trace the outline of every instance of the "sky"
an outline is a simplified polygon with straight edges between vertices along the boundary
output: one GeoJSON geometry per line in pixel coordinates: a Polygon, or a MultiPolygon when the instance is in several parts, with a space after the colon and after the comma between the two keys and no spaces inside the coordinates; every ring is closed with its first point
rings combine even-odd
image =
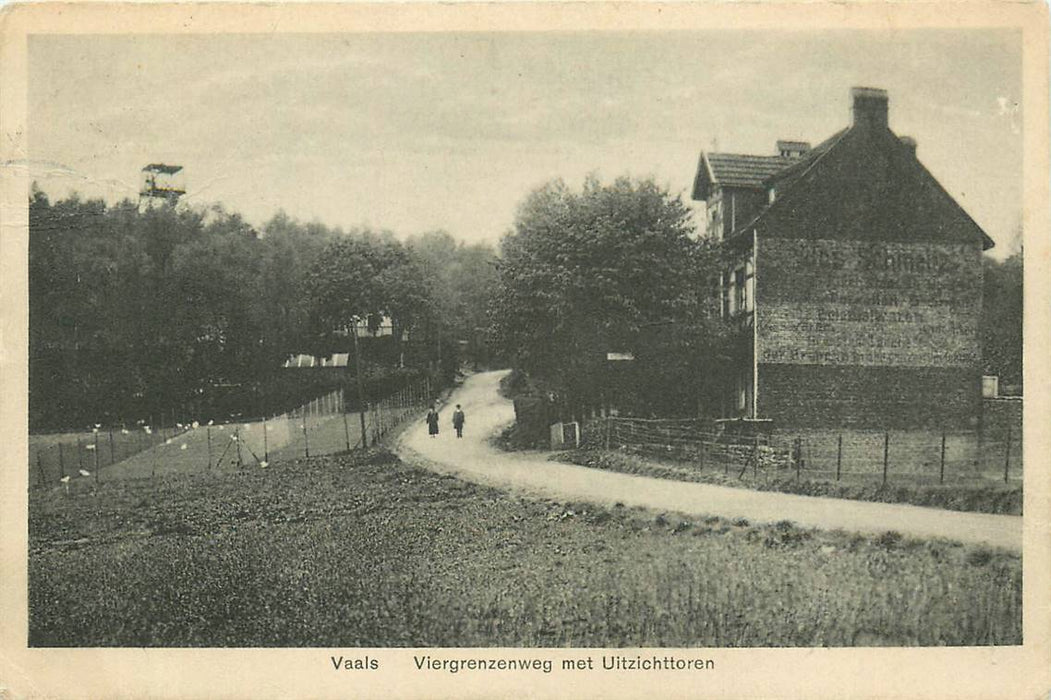
{"type": "Polygon", "coordinates": [[[531,190],[556,177],[577,188],[590,172],[607,181],[622,175],[653,178],[687,201],[701,149],[773,155],[778,138],[820,142],[849,123],[851,85],[879,86],[889,92],[891,129],[917,139],[919,159],[995,241],[1000,258],[1011,251],[1022,220],[1021,35],[1012,30],[783,32],[723,31],[137,36],[34,36],[29,39],[29,174],[53,199],[77,190],[83,197],[136,198],[141,167],[153,161],[183,165],[188,204],[219,203],[259,226],[281,209],[293,218],[347,228],[364,225],[409,235],[442,228],[463,241],[496,243],[513,224],[516,208],[531,190]]]}

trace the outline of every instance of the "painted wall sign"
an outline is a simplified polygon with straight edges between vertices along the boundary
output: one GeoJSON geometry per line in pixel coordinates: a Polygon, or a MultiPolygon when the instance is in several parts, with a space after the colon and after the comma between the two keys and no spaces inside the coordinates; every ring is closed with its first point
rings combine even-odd
{"type": "Polygon", "coordinates": [[[913,367],[975,367],[979,360],[978,324],[981,296],[981,262],[978,247],[952,244],[775,239],[762,241],[757,293],[759,313],[758,347],[760,363],[913,367]]]}

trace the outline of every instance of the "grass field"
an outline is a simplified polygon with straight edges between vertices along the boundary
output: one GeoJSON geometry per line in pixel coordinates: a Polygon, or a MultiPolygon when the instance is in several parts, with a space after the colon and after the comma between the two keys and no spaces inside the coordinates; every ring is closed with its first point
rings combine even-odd
{"type": "Polygon", "coordinates": [[[283,462],[263,468],[160,475],[154,480],[104,481],[94,493],[35,492],[30,499],[29,604],[31,646],[714,646],[988,645],[1021,643],[1021,566],[1017,555],[941,541],[908,541],[892,532],[876,537],[804,531],[787,522],[762,527],[715,518],[691,522],[672,514],[527,500],[402,464],[396,457],[382,451],[283,462]]]}

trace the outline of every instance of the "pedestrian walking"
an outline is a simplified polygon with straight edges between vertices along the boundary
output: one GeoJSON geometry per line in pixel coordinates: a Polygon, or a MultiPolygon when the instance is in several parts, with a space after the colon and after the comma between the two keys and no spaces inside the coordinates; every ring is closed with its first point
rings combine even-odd
{"type": "Polygon", "coordinates": [[[431,438],[433,438],[437,436],[439,432],[438,417],[438,413],[435,407],[432,406],[429,410],[425,419],[428,426],[428,431],[431,438]]]}
{"type": "Polygon", "coordinates": [[[452,417],[452,422],[453,426],[456,431],[456,438],[462,438],[463,434],[463,428],[465,420],[465,415],[461,407],[458,403],[452,417]]]}

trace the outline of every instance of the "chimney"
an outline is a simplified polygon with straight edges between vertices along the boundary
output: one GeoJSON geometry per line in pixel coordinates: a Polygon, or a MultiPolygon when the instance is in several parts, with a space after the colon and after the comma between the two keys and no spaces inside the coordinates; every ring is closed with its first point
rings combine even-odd
{"type": "Polygon", "coordinates": [[[810,150],[811,146],[809,142],[784,140],[777,140],[776,145],[778,152],[781,157],[796,158],[802,157],[810,150]]]}
{"type": "Polygon", "coordinates": [[[917,142],[913,137],[904,135],[899,137],[900,142],[909,149],[911,155],[916,156],[917,142]]]}
{"type": "Polygon", "coordinates": [[[884,128],[888,128],[888,96],[886,91],[878,88],[860,87],[853,87],[851,91],[853,102],[853,125],[858,126],[884,128]]]}

